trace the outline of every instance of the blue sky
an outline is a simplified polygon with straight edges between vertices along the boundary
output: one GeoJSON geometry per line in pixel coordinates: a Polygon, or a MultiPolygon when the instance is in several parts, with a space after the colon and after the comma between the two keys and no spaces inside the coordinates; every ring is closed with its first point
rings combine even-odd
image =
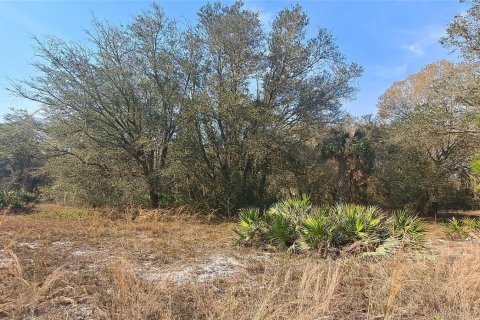
{"type": "MultiPolygon", "coordinates": [[[[246,7],[260,11],[262,21],[266,24],[270,24],[278,11],[285,7],[299,2],[310,17],[310,31],[313,35],[319,27],[326,27],[334,34],[341,49],[349,60],[359,63],[365,70],[363,77],[358,81],[359,89],[356,100],[345,104],[345,109],[354,115],[375,114],[377,98],[395,81],[403,79],[410,74],[418,71],[424,66],[441,58],[454,59],[452,55],[438,44],[438,40],[443,34],[447,25],[454,15],[465,10],[466,6],[455,0],[447,1],[316,1],[252,1],[246,0],[246,7]]],[[[33,111],[39,106],[13,96],[4,89],[10,85],[7,78],[22,79],[32,74],[32,67],[28,64],[34,60],[34,51],[32,47],[32,34],[40,36],[51,34],[70,40],[85,41],[84,30],[89,28],[92,12],[100,19],[105,19],[113,23],[128,23],[137,13],[148,8],[151,1],[10,1],[0,0],[0,115],[5,114],[11,107],[24,108],[33,111]]],[[[197,11],[207,1],[163,1],[158,2],[168,14],[180,21],[195,21],[197,11]]]]}

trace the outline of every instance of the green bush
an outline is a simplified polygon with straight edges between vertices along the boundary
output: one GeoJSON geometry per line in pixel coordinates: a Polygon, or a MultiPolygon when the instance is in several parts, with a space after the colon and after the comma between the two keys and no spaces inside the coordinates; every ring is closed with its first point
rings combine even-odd
{"type": "Polygon", "coordinates": [[[458,220],[454,217],[446,221],[445,226],[447,234],[451,239],[457,239],[478,238],[480,237],[480,218],[463,218],[458,220]]]}
{"type": "Polygon", "coordinates": [[[333,209],[332,222],[332,242],[334,245],[341,246],[360,240],[371,241],[376,242],[381,240],[386,233],[385,218],[381,211],[376,207],[371,206],[369,207],[357,205],[338,205],[333,209]]]}
{"type": "Polygon", "coordinates": [[[321,249],[326,247],[331,240],[331,231],[329,219],[329,213],[326,208],[321,208],[313,211],[310,215],[306,216],[301,225],[299,237],[303,248],[312,249],[321,249]]]}
{"type": "Polygon", "coordinates": [[[236,237],[232,238],[232,241],[237,244],[246,244],[254,238],[258,234],[260,234],[260,229],[262,226],[262,218],[261,220],[259,209],[255,208],[248,208],[242,210],[239,215],[239,220],[238,227],[235,229],[236,237]]]}
{"type": "Polygon", "coordinates": [[[385,256],[392,253],[399,249],[407,246],[422,247],[425,242],[425,229],[420,219],[412,213],[405,211],[394,212],[392,216],[388,218],[378,207],[355,205],[339,205],[332,207],[314,208],[307,197],[286,199],[274,205],[264,212],[251,208],[240,211],[239,225],[236,230],[237,235],[232,239],[235,244],[268,244],[280,250],[299,252],[308,251],[317,251],[324,254],[334,253],[360,253],[370,257],[377,255],[385,256]]]}
{"type": "Polygon", "coordinates": [[[5,191],[0,191],[0,209],[7,209],[15,211],[19,211],[24,210],[34,205],[38,199],[36,195],[32,193],[25,192],[16,190],[9,190],[5,191]]]}
{"type": "Polygon", "coordinates": [[[425,226],[423,222],[413,213],[409,210],[400,210],[392,212],[394,213],[390,218],[389,224],[391,228],[390,233],[396,238],[407,244],[415,246],[424,246],[426,242],[425,231],[425,226]]]}

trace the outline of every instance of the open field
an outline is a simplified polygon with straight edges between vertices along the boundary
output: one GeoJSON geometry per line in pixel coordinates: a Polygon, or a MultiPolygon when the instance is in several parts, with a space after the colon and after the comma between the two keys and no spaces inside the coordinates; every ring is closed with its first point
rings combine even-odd
{"type": "Polygon", "coordinates": [[[143,213],[134,221],[130,218],[112,219],[88,210],[42,205],[29,215],[2,216],[0,239],[0,318],[5,319],[429,319],[480,319],[480,247],[477,241],[447,241],[440,225],[428,224],[431,251],[419,253],[401,253],[389,259],[377,261],[366,261],[352,256],[334,260],[320,259],[310,256],[271,252],[254,248],[233,247],[228,242],[235,224],[224,222],[214,222],[204,217],[184,215],[173,218],[157,213],[143,213]]]}

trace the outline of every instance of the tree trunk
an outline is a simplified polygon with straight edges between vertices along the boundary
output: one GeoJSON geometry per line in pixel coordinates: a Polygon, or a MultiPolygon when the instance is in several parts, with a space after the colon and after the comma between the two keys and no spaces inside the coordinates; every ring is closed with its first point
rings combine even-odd
{"type": "Polygon", "coordinates": [[[151,208],[158,208],[159,204],[160,196],[160,182],[155,170],[155,155],[153,151],[146,152],[142,150],[142,156],[137,158],[141,165],[143,169],[143,174],[145,181],[147,185],[149,195],[150,205],[151,208]]]}
{"type": "Polygon", "coordinates": [[[159,192],[155,189],[157,188],[151,188],[153,187],[149,185],[149,189],[150,207],[153,208],[158,208],[159,204],[159,201],[160,197],[159,192]]]}
{"type": "Polygon", "coordinates": [[[338,202],[341,204],[345,202],[346,186],[346,175],[347,167],[346,158],[342,156],[341,156],[337,158],[338,166],[338,178],[337,176],[338,182],[338,202]]]}

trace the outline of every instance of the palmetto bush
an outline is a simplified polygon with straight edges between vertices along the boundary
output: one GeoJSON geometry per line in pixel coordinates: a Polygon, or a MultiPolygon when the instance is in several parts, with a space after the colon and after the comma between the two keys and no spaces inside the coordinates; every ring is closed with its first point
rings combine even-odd
{"type": "Polygon", "coordinates": [[[480,235],[480,219],[478,218],[462,218],[463,226],[469,234],[472,234],[477,236],[480,235]]]}
{"type": "Polygon", "coordinates": [[[337,205],[333,210],[334,215],[333,228],[333,242],[337,245],[342,246],[358,240],[373,241],[380,241],[386,233],[387,229],[385,225],[385,217],[380,210],[376,207],[371,206],[369,207],[357,205],[337,205]]]}
{"type": "Polygon", "coordinates": [[[417,215],[408,210],[400,210],[392,212],[394,213],[390,218],[389,224],[391,229],[390,232],[392,236],[401,241],[406,245],[417,246],[423,247],[426,243],[425,230],[425,226],[423,222],[419,219],[417,215]]]}
{"type": "Polygon", "coordinates": [[[232,238],[232,241],[237,244],[246,244],[253,240],[256,236],[261,234],[260,230],[263,224],[263,221],[260,215],[260,212],[258,208],[245,208],[247,209],[242,209],[239,215],[239,220],[237,228],[235,230],[236,236],[232,238]]]}
{"type": "Polygon", "coordinates": [[[480,237],[480,218],[467,218],[457,219],[454,217],[450,219],[445,223],[446,232],[448,236],[452,239],[459,239],[476,238],[480,237]]]}
{"type": "Polygon", "coordinates": [[[299,231],[299,237],[302,248],[311,249],[323,249],[329,246],[331,242],[332,238],[331,217],[331,210],[328,208],[318,208],[305,217],[302,222],[299,231]]]}
{"type": "Polygon", "coordinates": [[[425,241],[425,231],[422,223],[418,217],[407,211],[394,212],[391,217],[387,217],[378,207],[355,205],[337,205],[333,207],[312,207],[308,197],[285,199],[263,212],[257,209],[244,209],[240,211],[239,225],[235,231],[237,235],[232,239],[235,244],[267,244],[281,250],[300,252],[307,251],[315,251],[323,254],[336,253],[359,253],[369,257],[378,255],[383,256],[388,255],[406,246],[422,247],[425,241]]]}

